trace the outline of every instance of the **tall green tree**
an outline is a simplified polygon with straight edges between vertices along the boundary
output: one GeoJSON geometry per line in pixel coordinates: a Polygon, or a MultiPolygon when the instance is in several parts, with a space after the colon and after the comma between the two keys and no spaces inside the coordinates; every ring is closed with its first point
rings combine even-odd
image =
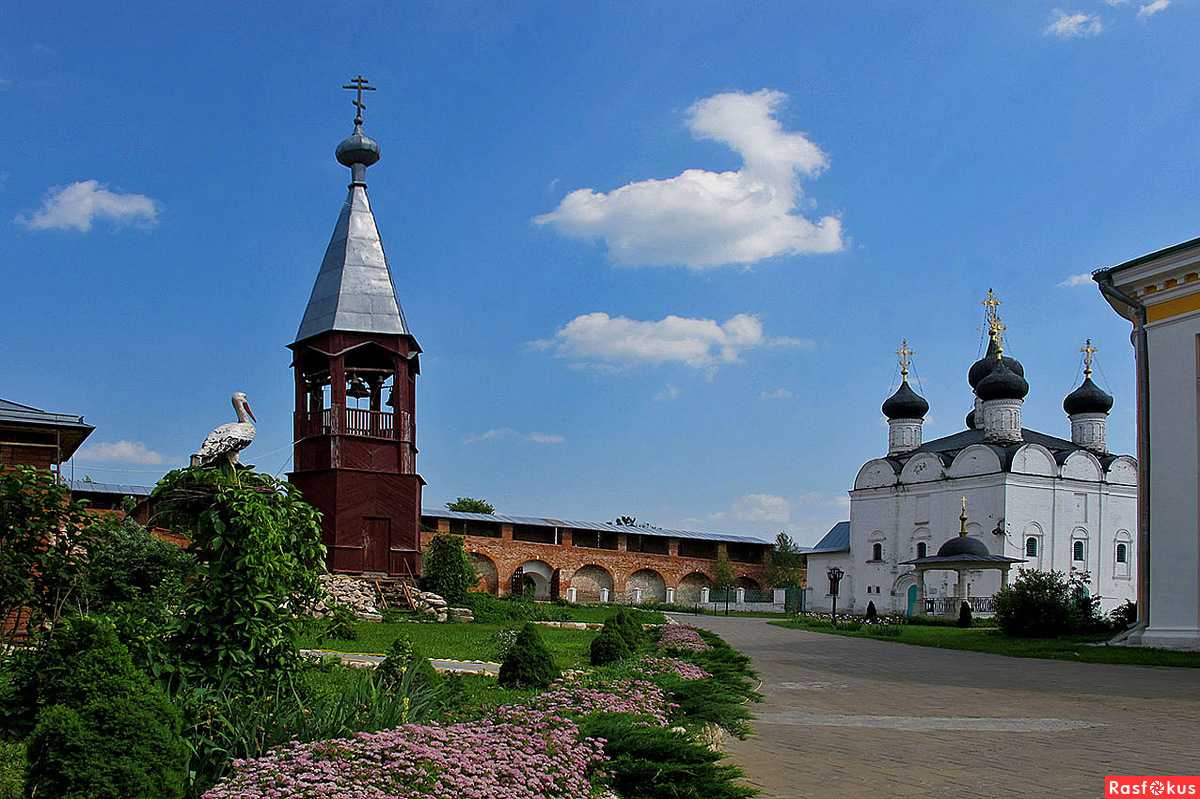
{"type": "Polygon", "coordinates": [[[728,613],[729,597],[736,584],[736,575],[725,551],[721,550],[713,570],[713,582],[715,588],[724,592],[725,598],[725,612],[728,613]]]}
{"type": "Polygon", "coordinates": [[[437,535],[432,538],[424,553],[422,568],[423,574],[422,583],[426,589],[440,595],[451,605],[458,604],[464,600],[468,590],[477,584],[478,576],[465,549],[463,537],[454,535],[437,535]]]}
{"type": "Polygon", "coordinates": [[[491,515],[495,513],[495,509],[493,505],[485,499],[466,497],[459,497],[455,500],[446,504],[447,509],[451,511],[462,512],[486,514],[491,515]]]}
{"type": "Polygon", "coordinates": [[[806,570],[806,558],[799,546],[786,532],[780,532],[777,537],[774,547],[768,554],[768,558],[764,571],[764,579],[767,584],[775,588],[787,588],[800,587],[804,585],[806,570]]]}

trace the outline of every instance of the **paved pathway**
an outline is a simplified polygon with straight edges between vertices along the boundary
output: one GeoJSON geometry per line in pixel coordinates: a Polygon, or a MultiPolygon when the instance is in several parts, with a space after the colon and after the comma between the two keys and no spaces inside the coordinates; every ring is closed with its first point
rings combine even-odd
{"type": "Polygon", "coordinates": [[[764,701],[755,707],[757,735],[746,741],[732,741],[727,748],[766,797],[838,799],[845,797],[1090,797],[1102,797],[1105,774],[1200,774],[1200,670],[1071,663],[945,650],[778,628],[761,619],[677,616],[678,620],[715,631],[753,659],[763,681],[764,701]]]}
{"type": "MultiPolygon", "coordinates": [[[[319,660],[331,656],[337,656],[342,665],[352,668],[375,669],[386,659],[383,655],[363,653],[344,653],[321,649],[301,649],[300,654],[304,657],[319,660]]],[[[501,664],[487,661],[466,661],[431,658],[430,662],[436,671],[446,673],[481,674],[491,676],[498,676],[501,664]]]]}

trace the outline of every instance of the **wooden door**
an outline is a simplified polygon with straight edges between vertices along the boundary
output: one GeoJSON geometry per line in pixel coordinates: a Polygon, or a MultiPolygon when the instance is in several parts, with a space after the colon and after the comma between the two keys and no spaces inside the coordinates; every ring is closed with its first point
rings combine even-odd
{"type": "Polygon", "coordinates": [[[390,519],[383,517],[364,517],[364,571],[388,573],[391,540],[390,529],[390,519]]]}

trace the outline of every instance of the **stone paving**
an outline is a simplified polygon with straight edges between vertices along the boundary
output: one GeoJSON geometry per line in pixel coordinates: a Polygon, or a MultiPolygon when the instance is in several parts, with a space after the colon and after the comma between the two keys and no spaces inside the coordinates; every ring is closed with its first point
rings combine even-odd
{"type": "Polygon", "coordinates": [[[763,681],[764,702],[756,706],[756,736],[744,741],[729,740],[727,748],[765,797],[836,799],[842,797],[1104,797],[1102,778],[1108,774],[1200,774],[1200,669],[1103,665],[1029,659],[930,648],[778,628],[761,619],[677,616],[679,621],[715,631],[753,659],[763,681]]]}

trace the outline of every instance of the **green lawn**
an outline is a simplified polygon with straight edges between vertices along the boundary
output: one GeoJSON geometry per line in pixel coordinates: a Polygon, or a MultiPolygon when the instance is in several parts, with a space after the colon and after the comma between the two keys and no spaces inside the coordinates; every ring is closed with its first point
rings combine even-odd
{"type": "Polygon", "coordinates": [[[903,625],[898,636],[885,637],[871,634],[866,626],[856,631],[847,629],[815,628],[798,619],[769,622],[777,626],[823,633],[868,638],[922,646],[973,651],[1019,657],[1056,659],[1095,663],[1189,667],[1200,667],[1200,654],[1165,650],[1127,647],[1110,647],[1090,645],[1106,640],[1109,636],[1071,636],[1053,639],[1009,638],[995,628],[968,628],[903,625]]]}
{"type": "MultiPolygon", "coordinates": [[[[421,653],[431,658],[496,661],[497,657],[495,634],[511,625],[468,623],[441,624],[404,622],[392,623],[360,622],[354,623],[358,636],[355,640],[318,640],[311,632],[301,636],[298,641],[299,647],[327,649],[336,651],[386,654],[393,641],[403,633],[421,653]]],[[[597,631],[539,627],[539,633],[560,668],[579,668],[587,665],[589,646],[597,631]]]]}

